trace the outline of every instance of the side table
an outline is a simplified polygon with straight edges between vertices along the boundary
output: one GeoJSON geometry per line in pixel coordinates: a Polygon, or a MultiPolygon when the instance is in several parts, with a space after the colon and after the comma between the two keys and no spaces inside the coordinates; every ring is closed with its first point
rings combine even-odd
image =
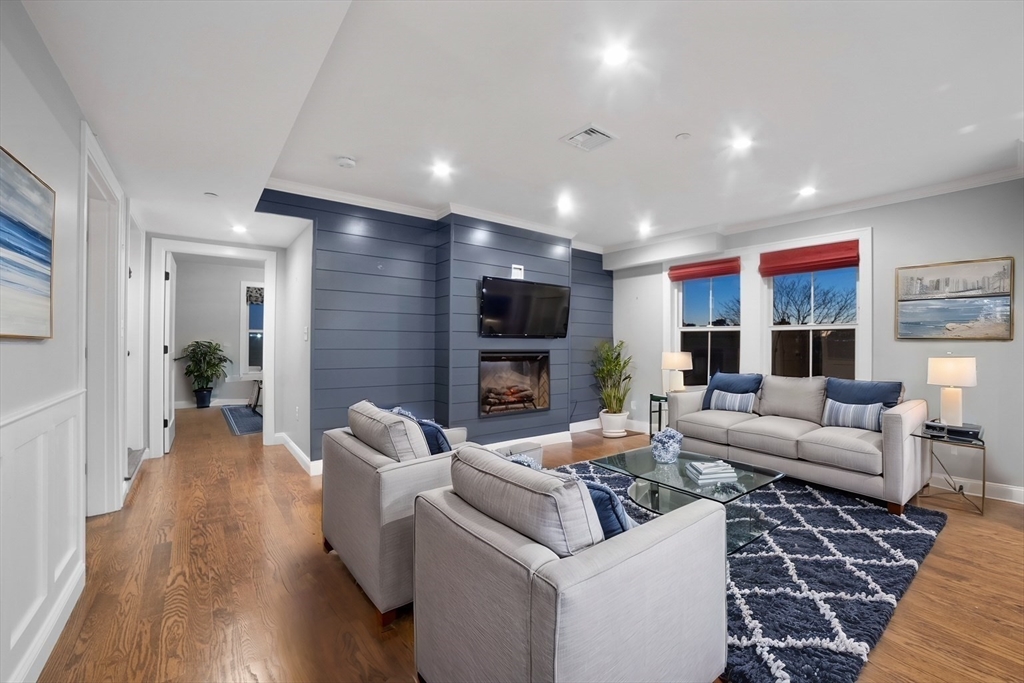
{"type": "Polygon", "coordinates": [[[929,456],[938,464],[942,470],[944,478],[950,489],[935,493],[930,493],[922,497],[931,495],[956,494],[961,496],[983,515],[984,514],[986,487],[986,464],[987,454],[985,442],[981,439],[966,439],[922,433],[921,427],[912,433],[913,437],[924,440],[928,443],[929,456]],[[950,447],[971,449],[973,451],[980,451],[982,464],[982,485],[981,506],[979,507],[964,491],[963,485],[955,482],[944,464],[934,450],[936,442],[950,447]]]}
{"type": "Polygon", "coordinates": [[[663,427],[662,423],[663,419],[663,410],[667,405],[667,396],[663,395],[650,394],[649,403],[649,437],[652,438],[655,433],[661,431],[663,427]],[[657,430],[655,430],[653,424],[655,416],[657,416],[657,430]]]}

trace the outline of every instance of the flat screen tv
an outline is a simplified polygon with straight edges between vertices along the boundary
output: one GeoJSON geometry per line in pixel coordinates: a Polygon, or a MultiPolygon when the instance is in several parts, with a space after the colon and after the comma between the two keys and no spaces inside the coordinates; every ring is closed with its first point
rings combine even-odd
{"type": "Polygon", "coordinates": [[[566,338],[569,319],[570,291],[569,287],[493,277],[483,277],[481,286],[480,309],[480,337],[566,338]]]}

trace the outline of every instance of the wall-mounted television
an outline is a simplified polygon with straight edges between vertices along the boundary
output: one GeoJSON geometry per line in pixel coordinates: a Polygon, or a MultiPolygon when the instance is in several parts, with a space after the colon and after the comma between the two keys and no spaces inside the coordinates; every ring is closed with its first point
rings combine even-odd
{"type": "Polygon", "coordinates": [[[481,286],[479,335],[484,337],[555,338],[567,337],[569,319],[570,293],[569,287],[518,280],[483,276],[481,286]]]}

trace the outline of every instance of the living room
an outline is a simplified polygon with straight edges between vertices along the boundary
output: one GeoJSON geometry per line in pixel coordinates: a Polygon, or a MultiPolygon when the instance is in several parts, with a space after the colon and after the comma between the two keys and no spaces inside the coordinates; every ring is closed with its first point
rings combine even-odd
{"type": "MultiPolygon", "coordinates": [[[[779,586],[742,573],[740,561],[758,562],[755,545],[731,549],[728,572],[762,584],[706,592],[731,610],[722,625],[723,680],[1024,679],[1021,654],[1024,534],[1022,284],[1012,269],[1024,256],[1024,3],[364,3],[211,3],[190,5],[3,2],[0,139],[6,180],[16,174],[50,198],[49,316],[35,315],[38,327],[0,329],[3,538],[3,577],[3,680],[136,679],[459,679],[444,659],[473,660],[457,648],[430,656],[433,603],[416,599],[387,618],[341,542],[324,555],[330,482],[325,450],[362,400],[436,421],[471,442],[563,472],[632,450],[651,450],[650,433],[667,427],[683,432],[682,451],[785,474],[763,487],[783,496],[793,481],[852,497],[920,526],[928,548],[901,549],[915,570],[865,602],[891,602],[891,610],[836,613],[840,629],[870,621],[870,633],[797,648],[799,618],[778,605],[739,615],[739,598],[779,586]],[[166,456],[161,441],[160,256],[172,241],[223,259],[266,253],[277,283],[266,308],[275,325],[263,436],[232,436],[218,410],[171,409],[180,436],[166,456]],[[835,474],[836,465],[775,454],[731,458],[728,444],[686,420],[716,374],[897,383],[901,394],[865,438],[887,459],[886,421],[917,419],[898,447],[917,457],[897,486],[892,464],[835,474]],[[568,310],[554,331],[498,332],[486,299],[501,289],[564,298],[568,310]],[[599,342],[622,342],[632,381],[621,409],[628,437],[604,437],[593,363],[599,342]],[[133,408],[147,459],[126,483],[92,429],[124,451],[119,429],[133,408]],[[923,441],[924,420],[985,430],[961,443],[923,441]],[[123,242],[100,231],[105,201],[110,223],[142,232],[129,277],[123,242]],[[117,312],[137,286],[144,313],[119,337],[117,312]],[[144,381],[126,380],[119,364],[139,347],[144,381]],[[943,366],[963,359],[968,371],[943,378],[943,366]],[[840,315],[824,315],[832,297],[843,298],[840,315]]],[[[619,540],[645,538],[702,506],[649,518],[621,491],[620,509],[642,524],[619,540]]],[[[621,668],[618,658],[605,669],[622,679],[686,680],[696,669],[621,668]]],[[[770,416],[770,380],[754,389],[757,420],[770,416]]],[[[28,301],[4,265],[4,303],[28,301]]],[[[657,637],[629,645],[654,667],[657,637]]],[[[4,264],[30,260],[4,234],[4,264]]],[[[755,542],[778,543],[791,524],[782,523],[755,542]]],[[[455,456],[434,488],[450,485],[455,456]]],[[[482,654],[474,678],[492,672],[482,654]]],[[[815,406],[816,426],[835,430],[815,406]]]]}

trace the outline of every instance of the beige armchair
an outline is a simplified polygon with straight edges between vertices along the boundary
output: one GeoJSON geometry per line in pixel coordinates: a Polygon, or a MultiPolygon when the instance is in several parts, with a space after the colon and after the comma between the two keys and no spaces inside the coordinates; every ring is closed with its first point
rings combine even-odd
{"type": "MultiPolygon", "coordinates": [[[[380,410],[365,401],[349,408],[350,427],[328,431],[323,435],[322,524],[325,552],[335,551],[381,615],[382,626],[394,620],[395,609],[413,601],[413,503],[416,493],[450,484],[450,452],[431,455],[422,433],[414,422],[380,410]]],[[[445,429],[445,434],[453,447],[466,442],[466,429],[445,429]]]]}
{"type": "Polygon", "coordinates": [[[464,446],[452,458],[452,487],[418,494],[415,515],[415,598],[416,666],[421,679],[429,683],[457,681],[712,681],[724,671],[726,660],[726,519],[723,505],[702,499],[604,541],[589,495],[579,482],[512,464],[474,446],[464,446]]]}

